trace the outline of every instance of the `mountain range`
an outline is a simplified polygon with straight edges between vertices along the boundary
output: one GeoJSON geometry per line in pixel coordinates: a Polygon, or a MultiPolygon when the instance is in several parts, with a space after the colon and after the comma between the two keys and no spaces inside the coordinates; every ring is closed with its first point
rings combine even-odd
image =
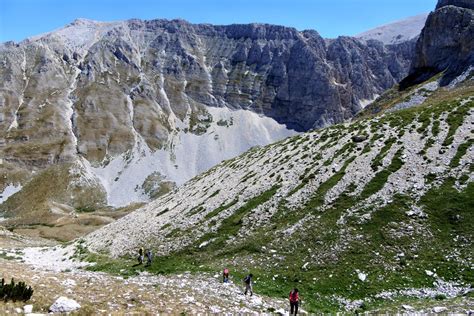
{"type": "MultiPolygon", "coordinates": [[[[225,159],[232,158],[254,146],[269,144],[297,133],[345,121],[407,75],[415,48],[415,34],[421,27],[418,19],[409,38],[387,45],[367,35],[363,38],[340,37],[336,39],[323,39],[315,30],[299,31],[289,27],[261,24],[219,26],[191,24],[181,20],[132,20],[110,23],[79,19],[61,29],[27,39],[19,43],[7,42],[0,45],[0,78],[0,154],[3,161],[0,188],[5,199],[51,166],[58,166],[83,179],[68,185],[80,188],[92,181],[96,198],[85,201],[79,188],[75,196],[50,197],[58,193],[45,194],[56,202],[76,208],[99,208],[106,205],[123,206],[133,202],[147,201],[181,184],[225,159]]],[[[44,210],[53,208],[52,203],[43,200],[44,210]]]]}

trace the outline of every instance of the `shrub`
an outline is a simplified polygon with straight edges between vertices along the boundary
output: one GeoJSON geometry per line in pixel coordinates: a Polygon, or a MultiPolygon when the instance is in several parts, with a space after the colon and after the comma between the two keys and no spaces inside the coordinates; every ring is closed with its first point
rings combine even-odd
{"type": "Polygon", "coordinates": [[[33,290],[31,286],[27,286],[24,282],[15,283],[13,277],[10,284],[6,284],[4,279],[2,278],[0,285],[0,300],[9,301],[7,300],[20,301],[26,301],[30,299],[33,294],[33,290]]]}
{"type": "Polygon", "coordinates": [[[446,299],[446,295],[442,294],[437,294],[435,297],[436,300],[442,300],[446,299]]]}

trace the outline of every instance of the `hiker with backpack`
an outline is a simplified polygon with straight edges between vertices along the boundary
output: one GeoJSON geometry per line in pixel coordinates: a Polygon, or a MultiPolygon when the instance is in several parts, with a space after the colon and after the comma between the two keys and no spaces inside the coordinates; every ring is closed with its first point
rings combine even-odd
{"type": "Polygon", "coordinates": [[[147,249],[145,253],[146,259],[147,257],[147,262],[145,266],[147,267],[151,265],[152,263],[152,253],[150,249],[147,249]]]}
{"type": "Polygon", "coordinates": [[[228,283],[229,279],[229,269],[227,268],[225,268],[223,272],[223,283],[228,283]]]}
{"type": "Polygon", "coordinates": [[[294,315],[297,315],[299,304],[299,297],[298,290],[299,289],[295,288],[291,291],[290,292],[289,296],[290,306],[290,316],[291,314],[292,316],[294,311],[294,315]]]}
{"type": "Polygon", "coordinates": [[[252,287],[252,282],[253,274],[249,273],[243,280],[243,281],[245,285],[245,290],[244,295],[247,295],[247,292],[250,292],[250,296],[254,295],[253,294],[252,287]]]}

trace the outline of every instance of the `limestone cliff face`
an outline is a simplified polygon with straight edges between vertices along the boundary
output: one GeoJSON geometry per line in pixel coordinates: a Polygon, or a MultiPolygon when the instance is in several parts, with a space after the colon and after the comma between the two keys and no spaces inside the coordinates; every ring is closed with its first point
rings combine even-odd
{"type": "Polygon", "coordinates": [[[423,81],[437,73],[444,72],[441,84],[447,84],[456,77],[462,74],[474,65],[474,2],[467,0],[440,0],[435,11],[430,14],[423,29],[416,46],[416,52],[408,78],[402,82],[402,86],[406,86],[423,81]]]}
{"type": "Polygon", "coordinates": [[[191,24],[180,20],[135,20],[107,23],[79,19],[61,29],[16,43],[10,42],[0,44],[0,192],[10,184],[24,182],[30,172],[59,164],[79,161],[100,179],[108,195],[108,202],[115,206],[146,199],[143,187],[161,188],[159,184],[150,184],[149,179],[159,179],[180,184],[221,161],[235,156],[256,145],[265,145],[296,133],[341,122],[351,117],[363,106],[406,76],[414,51],[414,40],[386,46],[380,41],[341,37],[329,40],[323,38],[315,31],[299,31],[288,27],[260,24],[220,26],[191,24]]]}
{"type": "MultiPolygon", "coordinates": [[[[2,63],[0,92],[2,105],[0,128],[5,146],[1,149],[8,160],[28,160],[37,165],[71,159],[77,153],[93,161],[101,161],[108,155],[115,155],[133,147],[139,137],[143,138],[149,147],[154,149],[162,147],[176,128],[173,117],[185,122],[187,116],[192,125],[205,118],[206,107],[228,107],[234,109],[247,109],[270,117],[292,129],[302,131],[343,121],[360,109],[361,100],[368,100],[390,87],[405,75],[412,55],[413,42],[388,47],[376,41],[362,41],[345,37],[325,41],[314,31],[299,32],[292,28],[259,24],[223,26],[193,25],[183,21],[147,21],[133,20],[117,23],[101,23],[85,20],[77,20],[66,28],[16,44],[4,43],[0,51],[2,63]],[[38,152],[32,144],[36,144],[42,149],[38,152]]],[[[187,126],[191,133],[195,126],[187,126]]]]}

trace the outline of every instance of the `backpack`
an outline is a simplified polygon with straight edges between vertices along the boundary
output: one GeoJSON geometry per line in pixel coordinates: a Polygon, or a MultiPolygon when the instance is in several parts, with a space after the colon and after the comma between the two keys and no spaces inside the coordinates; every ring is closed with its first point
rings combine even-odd
{"type": "Polygon", "coordinates": [[[152,258],[152,254],[151,250],[147,250],[145,254],[148,259],[149,257],[150,261],[152,258]]]}
{"type": "Polygon", "coordinates": [[[298,292],[292,291],[290,293],[290,301],[293,302],[297,302],[299,298],[298,296],[298,292]]]}

